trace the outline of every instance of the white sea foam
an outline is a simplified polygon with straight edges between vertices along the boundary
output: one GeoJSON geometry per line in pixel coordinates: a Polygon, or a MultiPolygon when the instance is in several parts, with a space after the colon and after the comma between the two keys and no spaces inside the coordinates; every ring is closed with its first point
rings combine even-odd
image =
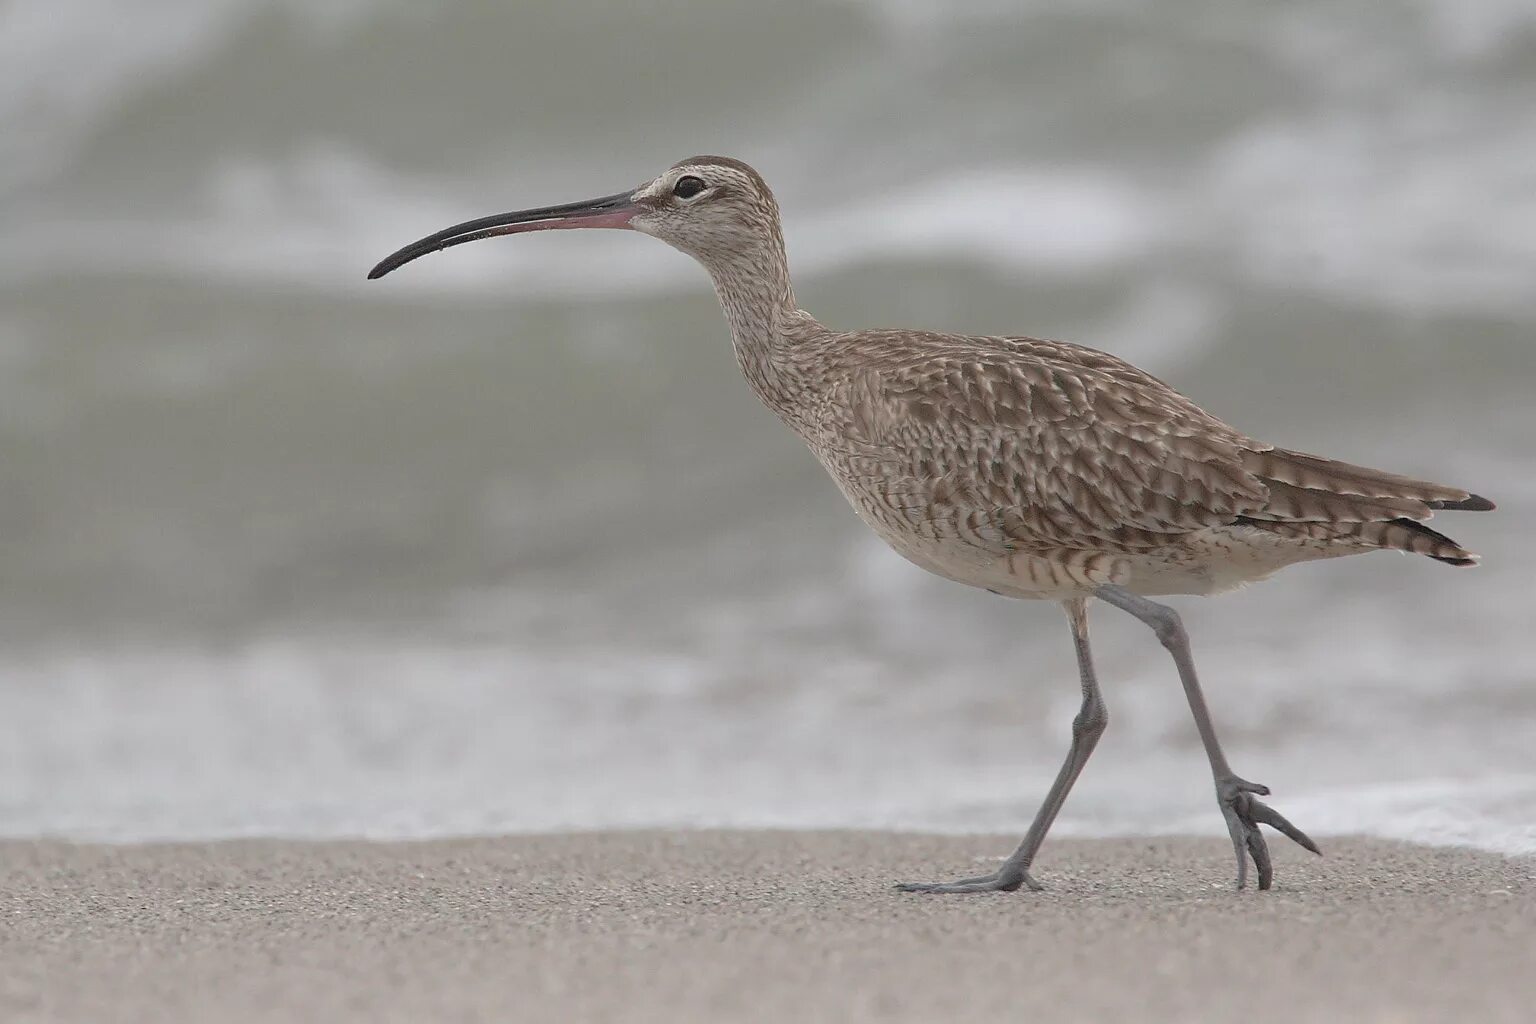
{"type": "MultiPolygon", "coordinates": [[[[969,665],[906,663],[898,679],[889,658],[872,658],[855,645],[774,644],[767,637],[825,614],[789,592],[779,602],[715,602],[719,614],[696,618],[687,648],[525,642],[503,646],[314,639],[256,642],[229,649],[170,647],[35,655],[7,663],[0,708],[0,833],[133,840],[241,835],[409,837],[639,826],[860,827],[962,831],[1019,830],[1053,773],[1076,705],[1064,643],[1041,649],[1035,671],[1063,672],[1061,685],[1037,690],[969,665]]],[[[1481,742],[1476,702],[1498,695],[1498,648],[1427,662],[1423,652],[1356,642],[1347,666],[1326,636],[1268,663],[1239,635],[1204,659],[1208,680],[1246,674],[1239,691],[1220,690],[1225,730],[1242,763],[1261,761],[1281,807],[1317,835],[1352,833],[1460,844],[1513,853],[1536,852],[1536,777],[1517,753],[1530,742],[1530,727],[1512,719],[1493,743],[1481,742]],[[1430,720],[1448,671],[1479,673],[1483,689],[1459,694],[1474,710],[1430,720]],[[1298,681],[1305,681],[1307,715],[1298,715],[1298,681]]],[[[1064,835],[1221,831],[1178,691],[1158,658],[1113,681],[1116,727],[1061,823],[1064,835]]],[[[881,628],[906,629],[883,570],[849,577],[857,592],[886,595],[881,628]]],[[[1103,670],[1125,673],[1125,656],[1110,646],[1103,670]]]]}
{"type": "Polygon", "coordinates": [[[1509,131],[1492,134],[1459,131],[1469,113],[1450,105],[1437,110],[1408,110],[1395,120],[1359,114],[1300,123],[1272,123],[1244,131],[1214,157],[1191,213],[1218,225],[1202,240],[1215,251],[1229,250],[1254,279],[1279,286],[1314,289],[1356,299],[1367,296],[1389,307],[1423,310],[1467,307],[1529,309],[1536,292],[1536,196],[1527,170],[1536,153],[1536,107],[1508,110],[1509,131]],[[1459,139],[1455,145],[1425,146],[1426,138],[1459,139]]]}
{"type": "MultiPolygon", "coordinates": [[[[1396,144],[1371,145],[1368,125],[1272,125],[1246,132],[1214,156],[1203,180],[1156,189],[1134,186],[1095,167],[1012,166],[945,174],[893,188],[843,209],[798,208],[791,196],[786,231],[796,269],[803,276],[831,274],[874,261],[963,261],[1004,275],[1099,278],[1116,266],[1144,267],[1180,259],[1221,258],[1204,274],[1237,273],[1239,283],[1324,292],[1398,308],[1530,311],[1536,304],[1536,194],[1524,188],[1524,141],[1485,139],[1409,163],[1387,176],[1396,144]]],[[[0,242],[0,271],[13,280],[132,267],[135,271],[325,291],[358,289],[368,264],[407,241],[484,211],[467,209],[439,184],[403,178],[345,150],[324,147],[281,162],[227,161],[184,213],[143,220],[45,220],[21,227],[0,242]]],[[[703,288],[703,278],[681,258],[648,258],[635,238],[551,236],[468,248],[421,262],[390,281],[391,294],[575,298],[703,288]]]]}

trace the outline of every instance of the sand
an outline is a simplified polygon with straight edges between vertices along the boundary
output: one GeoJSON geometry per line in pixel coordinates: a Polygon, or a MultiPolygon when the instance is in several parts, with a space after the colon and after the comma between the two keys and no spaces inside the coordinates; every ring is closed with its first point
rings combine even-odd
{"type": "Polygon", "coordinates": [[[889,882],[968,873],[1011,844],[1006,838],[791,832],[638,832],[399,843],[250,841],[113,847],[25,841],[0,843],[0,1021],[710,1021],[1170,1021],[1527,1022],[1536,1016],[1536,863],[1475,852],[1354,839],[1328,841],[1325,859],[1281,849],[1275,892],[1230,891],[1228,852],[1219,839],[1051,841],[1036,868],[1048,892],[952,897],[897,894],[889,882]]]}

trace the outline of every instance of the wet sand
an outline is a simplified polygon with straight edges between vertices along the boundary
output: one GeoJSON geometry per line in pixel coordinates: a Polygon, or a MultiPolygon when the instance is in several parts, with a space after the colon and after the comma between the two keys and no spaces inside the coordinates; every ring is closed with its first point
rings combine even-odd
{"type": "Polygon", "coordinates": [[[961,898],[893,892],[890,882],[972,873],[1011,844],[1008,838],[793,832],[634,832],[401,843],[246,841],[121,847],[23,841],[0,843],[0,1021],[29,1021],[981,1021],[1296,1022],[1529,1021],[1536,998],[1536,861],[1362,839],[1331,839],[1322,859],[1281,848],[1273,893],[1231,892],[1229,853],[1220,839],[1061,840],[1048,844],[1035,871],[1049,891],[961,898]]]}

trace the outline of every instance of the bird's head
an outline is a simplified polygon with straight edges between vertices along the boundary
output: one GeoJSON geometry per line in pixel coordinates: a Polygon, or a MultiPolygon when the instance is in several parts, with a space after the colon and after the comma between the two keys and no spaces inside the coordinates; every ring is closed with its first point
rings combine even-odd
{"type": "Polygon", "coordinates": [[[633,229],[657,238],[709,265],[725,262],[738,253],[749,252],[767,241],[782,247],[777,204],[761,175],[743,162],[726,157],[698,156],[679,162],[637,189],[586,201],[499,214],[457,224],[404,247],[377,264],[368,276],[375,280],[420,256],[462,243],[495,236],[542,230],[585,228],[633,229]]]}

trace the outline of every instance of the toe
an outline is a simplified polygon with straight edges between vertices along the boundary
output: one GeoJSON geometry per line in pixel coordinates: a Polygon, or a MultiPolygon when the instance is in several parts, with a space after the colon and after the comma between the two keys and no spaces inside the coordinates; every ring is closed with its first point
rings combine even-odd
{"type": "Polygon", "coordinates": [[[1277,811],[1256,799],[1249,797],[1239,801],[1238,814],[1257,827],[1258,823],[1266,824],[1278,831],[1312,853],[1320,855],[1320,850],[1311,838],[1277,811]]]}
{"type": "Polygon", "coordinates": [[[994,891],[1001,891],[996,884],[979,881],[962,881],[949,883],[899,883],[897,889],[904,892],[935,894],[955,894],[994,891]]]}
{"type": "Polygon", "coordinates": [[[997,873],[945,883],[898,883],[896,889],[905,892],[940,894],[956,894],[990,892],[1013,892],[1026,885],[1032,890],[1037,891],[1043,888],[1027,872],[1011,873],[1005,874],[997,873]]]}
{"type": "Polygon", "coordinates": [[[1246,887],[1248,866],[1247,841],[1248,827],[1231,804],[1223,803],[1221,809],[1227,825],[1237,865],[1236,889],[1241,890],[1246,887]]]}
{"type": "Polygon", "coordinates": [[[1258,890],[1267,891],[1272,887],[1273,877],[1273,866],[1267,843],[1259,829],[1255,826],[1247,829],[1247,851],[1251,855],[1258,874],[1258,890]]]}
{"type": "Polygon", "coordinates": [[[1241,794],[1254,794],[1262,796],[1270,796],[1271,790],[1265,785],[1252,782],[1237,776],[1228,776],[1217,781],[1218,797],[1224,801],[1233,801],[1241,794]]]}

